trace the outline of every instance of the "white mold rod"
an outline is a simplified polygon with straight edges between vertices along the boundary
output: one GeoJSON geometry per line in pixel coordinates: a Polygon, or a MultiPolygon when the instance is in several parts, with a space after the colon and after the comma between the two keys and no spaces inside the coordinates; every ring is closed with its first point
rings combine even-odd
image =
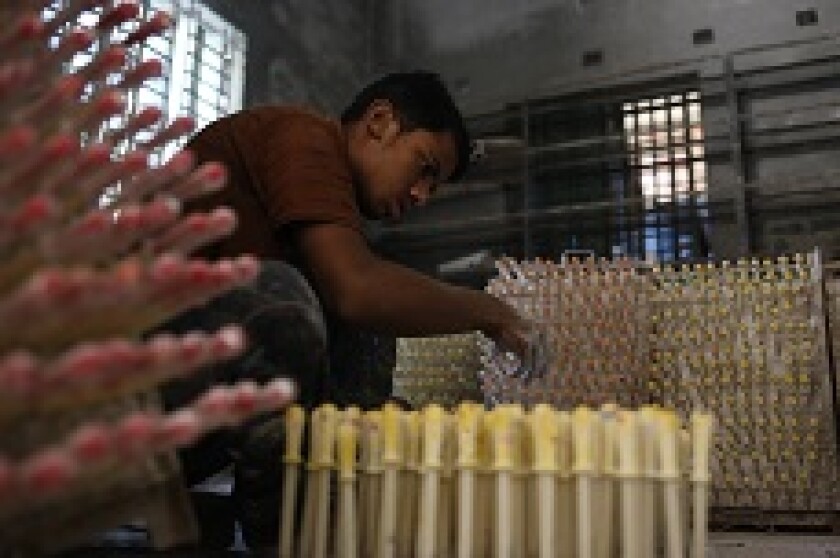
{"type": "Polygon", "coordinates": [[[336,430],[338,415],[337,409],[333,404],[322,405],[322,432],[319,446],[316,447],[317,455],[314,465],[316,472],[317,494],[315,508],[315,523],[313,547],[313,558],[327,558],[330,527],[330,481],[331,471],[335,464],[336,430]]]}
{"type": "Polygon", "coordinates": [[[442,465],[442,448],[444,421],[444,413],[442,407],[435,405],[430,405],[424,409],[422,420],[422,447],[423,453],[421,467],[421,478],[422,489],[420,503],[420,514],[416,554],[417,558],[435,558],[436,542],[436,518],[440,470],[442,465]]]}
{"type": "Polygon", "coordinates": [[[316,505],[317,495],[317,486],[315,470],[316,448],[321,444],[320,439],[322,434],[321,413],[321,407],[312,410],[310,417],[309,442],[309,459],[306,463],[307,470],[304,503],[299,545],[299,556],[308,558],[312,555],[314,539],[316,505]]]}
{"type": "Polygon", "coordinates": [[[294,521],[296,508],[299,473],[302,461],[301,448],[305,416],[304,410],[299,406],[290,406],[286,412],[285,421],[285,430],[286,436],[284,461],[285,465],[283,494],[279,543],[279,558],[294,558],[294,521]]]}
{"type": "Polygon", "coordinates": [[[496,409],[491,422],[491,438],[493,459],[492,468],[496,474],[495,541],[496,558],[511,558],[513,552],[512,543],[511,517],[512,493],[512,481],[511,477],[514,466],[514,429],[512,413],[510,408],[503,405],[496,409]]]}
{"type": "Polygon", "coordinates": [[[382,410],[382,461],[384,465],[383,485],[381,494],[378,549],[377,556],[381,558],[394,558],[396,553],[397,531],[397,478],[398,470],[401,464],[402,442],[402,414],[399,408],[392,404],[386,404],[382,410]]]}
{"type": "Polygon", "coordinates": [[[538,558],[554,558],[556,552],[554,516],[555,506],[555,493],[557,469],[557,453],[558,423],[556,411],[546,405],[537,405],[531,414],[529,418],[533,452],[533,471],[536,476],[537,510],[538,558]]]}
{"type": "Polygon", "coordinates": [[[713,424],[712,416],[705,413],[694,413],[691,418],[690,426],[692,442],[692,471],[691,482],[693,486],[693,507],[694,511],[693,522],[693,536],[691,558],[705,558],[706,553],[708,530],[707,510],[708,506],[708,488],[711,480],[710,471],[710,455],[713,424]]]}
{"type": "Polygon", "coordinates": [[[595,464],[593,443],[597,434],[597,417],[591,409],[584,407],[577,407],[573,414],[572,420],[574,456],[573,473],[576,477],[577,485],[577,519],[578,523],[577,550],[577,558],[594,558],[593,551],[593,533],[592,529],[593,509],[593,491],[592,478],[595,474],[595,464]]]}
{"type": "Polygon", "coordinates": [[[286,414],[287,438],[284,458],[287,473],[281,526],[280,558],[621,558],[707,558],[707,508],[714,418],[706,413],[694,412],[686,424],[674,410],[650,406],[635,411],[609,404],[597,409],[581,406],[565,412],[543,403],[529,408],[514,404],[499,404],[489,411],[477,403],[462,403],[450,412],[435,404],[407,413],[390,404],[363,413],[355,406],[342,411],[329,404],[316,407],[311,416],[310,456],[300,456],[306,416],[300,407],[291,407],[286,414]],[[298,547],[288,542],[295,539],[294,496],[294,467],[305,461],[310,473],[298,547]],[[659,506],[662,513],[654,530],[651,517],[659,506]],[[337,491],[328,483],[335,475],[337,491]]]}
{"type": "Polygon", "coordinates": [[[478,465],[477,439],[481,409],[474,404],[463,404],[458,407],[457,416],[457,455],[456,468],[458,472],[458,515],[457,538],[457,558],[473,558],[475,526],[474,520],[475,514],[475,471],[478,465]]]}
{"type": "Polygon", "coordinates": [[[682,508],[680,497],[680,465],[678,460],[679,452],[679,427],[678,418],[674,411],[658,411],[658,443],[660,452],[661,478],[664,485],[665,510],[666,558],[685,558],[685,539],[683,531],[682,508]]]}
{"type": "Polygon", "coordinates": [[[558,558],[574,558],[576,554],[576,530],[575,526],[576,514],[575,500],[571,474],[573,449],[572,438],[572,422],[570,412],[560,411],[557,414],[557,466],[558,470],[556,499],[557,509],[556,517],[558,522],[555,540],[558,550],[558,558]]]}
{"type": "Polygon", "coordinates": [[[641,550],[638,507],[642,472],[639,445],[639,429],[636,418],[636,414],[632,412],[620,412],[618,426],[619,450],[619,465],[617,474],[621,487],[621,534],[622,558],[645,558],[641,550]]]}
{"type": "Polygon", "coordinates": [[[337,558],[357,558],[358,550],[355,475],[357,449],[358,425],[351,419],[346,418],[339,424],[337,432],[339,487],[339,501],[336,554],[337,558]]]}

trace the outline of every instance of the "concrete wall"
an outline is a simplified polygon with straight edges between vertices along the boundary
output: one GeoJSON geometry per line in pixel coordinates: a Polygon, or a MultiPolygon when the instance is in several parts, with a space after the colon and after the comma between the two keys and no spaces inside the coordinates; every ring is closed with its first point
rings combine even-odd
{"type": "Polygon", "coordinates": [[[373,24],[377,0],[205,0],[206,4],[247,34],[248,44],[244,106],[276,102],[306,104],[333,113],[339,112],[360,86],[368,80],[376,65],[374,58],[373,24]]]}
{"type": "MultiPolygon", "coordinates": [[[[205,0],[213,8],[244,31],[248,37],[245,106],[270,102],[306,103],[336,114],[360,86],[382,71],[423,67],[439,71],[452,87],[455,96],[468,115],[494,111],[511,102],[622,87],[678,75],[697,74],[702,82],[723,82],[723,56],[735,51],[840,33],[840,0],[457,0],[205,0]],[[795,17],[797,10],[816,8],[820,18],[817,26],[797,27],[795,17]],[[716,40],[710,45],[694,46],[691,33],[700,28],[713,28],[716,40]],[[581,65],[584,51],[603,50],[603,64],[591,68],[581,65]]],[[[747,155],[748,181],[760,181],[782,174],[795,174],[840,166],[835,147],[823,145],[747,155]]],[[[765,67],[781,67],[840,51],[837,37],[825,41],[743,53],[735,57],[735,71],[745,74],[765,67]]],[[[502,187],[447,200],[412,222],[433,223],[493,211],[513,210],[502,187]]],[[[830,101],[836,89],[829,83],[827,87],[742,97],[741,111],[749,116],[830,101]]],[[[712,194],[730,195],[740,179],[740,172],[728,159],[710,161],[709,174],[712,194]]],[[[704,117],[711,123],[709,133],[727,136],[731,110],[719,97],[707,107],[704,117]]],[[[719,229],[717,255],[735,255],[737,234],[725,227],[719,229]]],[[[840,113],[827,109],[817,119],[840,118],[840,113]]]]}
{"type": "Polygon", "coordinates": [[[500,102],[582,89],[592,80],[601,80],[639,68],[672,63],[759,45],[791,40],[840,29],[840,2],[833,0],[477,0],[396,0],[402,5],[401,34],[413,44],[402,46],[396,58],[405,65],[409,53],[413,61],[441,71],[457,89],[464,106],[471,110],[490,108],[500,102]],[[795,11],[816,8],[820,18],[817,26],[796,27],[795,11]],[[693,30],[712,27],[717,40],[711,45],[695,46],[691,43],[693,30]],[[582,53],[595,49],[604,50],[603,66],[582,67],[582,53]]]}
{"type": "MultiPolygon", "coordinates": [[[[423,66],[439,71],[450,84],[455,95],[468,115],[500,110],[506,103],[617,88],[633,91],[633,85],[648,83],[672,76],[697,75],[701,90],[710,82],[719,94],[705,108],[704,118],[711,123],[707,135],[718,135],[719,143],[728,144],[733,111],[719,92],[726,79],[723,58],[734,53],[734,74],[745,76],[840,54],[840,2],[834,0],[582,0],[397,0],[391,9],[392,37],[389,64],[396,67],[423,66]],[[819,13],[817,25],[801,27],[796,25],[796,11],[814,9],[819,13]],[[710,45],[693,45],[692,36],[696,29],[712,28],[715,39],[710,45]],[[603,51],[603,62],[596,66],[583,66],[583,53],[595,50],[603,51]],[[830,36],[827,40],[815,41],[819,36],[830,36]]],[[[710,161],[708,173],[712,197],[732,197],[742,179],[758,184],[781,175],[810,174],[839,166],[837,133],[833,143],[808,140],[785,148],[744,153],[743,173],[729,156],[710,161]]],[[[807,115],[797,114],[790,123],[787,116],[766,116],[768,112],[798,111],[836,98],[837,84],[829,78],[817,85],[780,88],[740,95],[738,110],[751,121],[746,134],[761,132],[760,128],[789,127],[806,124],[807,115]]],[[[721,225],[713,233],[713,250],[716,256],[735,256],[741,249],[737,228],[721,225]]],[[[829,108],[810,116],[817,122],[840,122],[840,110],[829,108]]],[[[462,214],[471,214],[472,200],[465,198],[462,214]]],[[[450,203],[448,207],[450,218],[460,211],[450,203]]],[[[765,248],[760,241],[753,244],[765,248]]]]}

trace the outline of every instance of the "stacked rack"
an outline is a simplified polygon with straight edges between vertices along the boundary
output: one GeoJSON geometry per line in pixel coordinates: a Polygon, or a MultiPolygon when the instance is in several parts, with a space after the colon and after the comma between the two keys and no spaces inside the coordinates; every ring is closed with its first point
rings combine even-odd
{"type": "Polygon", "coordinates": [[[837,376],[838,364],[840,361],[840,267],[836,262],[828,265],[824,266],[825,276],[825,289],[828,313],[829,317],[828,323],[829,327],[829,344],[831,356],[831,368],[834,375],[835,401],[840,402],[840,385],[836,380],[837,376]]]}
{"type": "Polygon", "coordinates": [[[289,408],[286,418],[287,441],[280,540],[280,558],[372,557],[383,558],[507,558],[520,556],[594,558],[667,556],[703,558],[706,551],[707,498],[712,422],[710,414],[695,413],[683,426],[674,411],[648,406],[634,412],[607,404],[598,410],[580,406],[567,413],[542,404],[526,412],[520,405],[500,405],[490,412],[475,404],[463,403],[450,413],[433,404],[417,412],[402,412],[395,404],[364,413],[352,407],[341,411],[331,404],[315,409],[308,418],[300,407],[289,408]],[[307,417],[309,426],[309,450],[305,483],[301,484],[303,431],[307,417]],[[302,495],[303,504],[300,516],[295,511],[302,495]],[[330,488],[334,477],[338,485],[337,492],[330,488]]]}
{"type": "Polygon", "coordinates": [[[396,364],[393,374],[393,394],[418,407],[431,403],[452,406],[462,401],[478,400],[482,397],[476,374],[481,365],[477,334],[461,334],[426,338],[401,338],[397,340],[397,353],[396,364]]]}
{"type": "Polygon", "coordinates": [[[542,262],[499,261],[500,276],[491,283],[489,290],[512,304],[547,331],[553,355],[546,376],[523,373],[523,364],[483,341],[482,386],[490,400],[522,402],[559,401],[566,405],[613,398],[664,405],[677,410],[683,417],[700,408],[718,415],[722,432],[717,440],[712,500],[715,507],[785,511],[827,512],[838,506],[837,448],[832,388],[827,357],[822,270],[817,254],[775,259],[664,267],[624,261],[553,264],[542,262]],[[635,378],[612,381],[616,372],[635,378]]]}
{"type": "Polygon", "coordinates": [[[657,269],[651,276],[654,286],[651,372],[661,403],[681,409],[712,409],[720,419],[720,430],[714,499],[716,506],[772,510],[832,511],[837,503],[837,448],[834,436],[832,390],[828,373],[825,322],[820,265],[814,254],[774,260],[743,260],[733,264],[687,266],[657,269]]]}
{"type": "Polygon", "coordinates": [[[482,342],[483,368],[481,376],[483,391],[491,402],[549,403],[560,406],[585,404],[597,405],[611,400],[628,407],[647,403],[648,341],[649,281],[630,260],[572,262],[562,265],[540,260],[520,264],[506,258],[496,263],[500,273],[487,287],[488,292],[507,301],[523,315],[529,318],[546,340],[550,363],[540,379],[520,372],[520,363],[509,355],[495,351],[490,342],[482,342]]]}

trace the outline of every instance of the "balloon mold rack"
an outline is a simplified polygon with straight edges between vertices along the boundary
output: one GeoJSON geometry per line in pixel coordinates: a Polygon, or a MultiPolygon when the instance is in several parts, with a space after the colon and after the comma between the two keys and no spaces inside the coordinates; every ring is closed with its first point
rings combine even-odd
{"type": "Polygon", "coordinates": [[[169,71],[148,46],[172,31],[173,16],[144,2],[0,0],[0,105],[0,339],[0,557],[50,555],[85,542],[107,528],[136,521],[148,526],[153,546],[168,547],[194,540],[199,535],[175,453],[210,431],[239,424],[255,414],[277,410],[294,398],[294,386],[286,380],[213,387],[186,404],[162,407],[158,387],[243,354],[247,345],[247,330],[236,324],[208,332],[152,333],[157,326],[234,288],[247,286],[259,273],[259,262],[248,257],[212,262],[196,257],[193,251],[230,233],[236,216],[226,207],[192,213],[184,203],[223,187],[227,171],[218,163],[198,163],[193,155],[173,144],[193,131],[196,122],[152,106],[137,106],[139,87],[169,71]]]}
{"type": "MultiPolygon", "coordinates": [[[[504,403],[549,403],[560,408],[616,402],[626,409],[651,404],[674,409],[685,419],[695,410],[714,413],[718,425],[712,456],[713,477],[710,493],[713,525],[721,529],[737,528],[838,530],[838,459],[835,363],[840,344],[840,269],[822,263],[818,251],[786,257],[678,265],[659,265],[634,260],[497,261],[498,276],[491,280],[486,290],[516,306],[522,314],[532,319],[546,340],[548,364],[540,375],[482,337],[471,350],[482,366],[470,372],[457,365],[448,370],[464,384],[477,371],[483,399],[489,405],[504,403]]],[[[416,395],[426,403],[435,399],[436,383],[417,378],[415,385],[428,391],[416,395]]],[[[442,354],[433,346],[446,340],[423,340],[426,353],[414,353],[415,359],[442,354]]],[[[423,371],[423,364],[402,357],[404,370],[423,371]]]]}
{"type": "Polygon", "coordinates": [[[706,556],[707,516],[713,417],[707,413],[694,413],[684,422],[675,411],[653,406],[628,411],[608,403],[597,408],[578,406],[567,412],[542,404],[527,409],[517,404],[500,404],[489,410],[477,403],[462,403],[448,411],[434,403],[415,411],[403,411],[393,403],[367,412],[325,404],[307,414],[299,406],[287,409],[285,467],[280,526],[279,557],[478,558],[593,558],[666,556],[673,558],[706,556]]]}

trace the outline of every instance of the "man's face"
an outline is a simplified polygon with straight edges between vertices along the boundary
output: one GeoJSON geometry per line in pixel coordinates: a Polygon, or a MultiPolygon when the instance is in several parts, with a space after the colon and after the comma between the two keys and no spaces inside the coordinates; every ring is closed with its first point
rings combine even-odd
{"type": "Polygon", "coordinates": [[[350,136],[350,157],[354,172],[359,185],[362,210],[367,218],[399,221],[412,207],[424,205],[440,184],[451,176],[457,164],[458,152],[454,138],[450,132],[432,132],[424,130],[403,131],[391,105],[385,101],[373,103],[362,119],[353,125],[357,127],[350,136]]]}

